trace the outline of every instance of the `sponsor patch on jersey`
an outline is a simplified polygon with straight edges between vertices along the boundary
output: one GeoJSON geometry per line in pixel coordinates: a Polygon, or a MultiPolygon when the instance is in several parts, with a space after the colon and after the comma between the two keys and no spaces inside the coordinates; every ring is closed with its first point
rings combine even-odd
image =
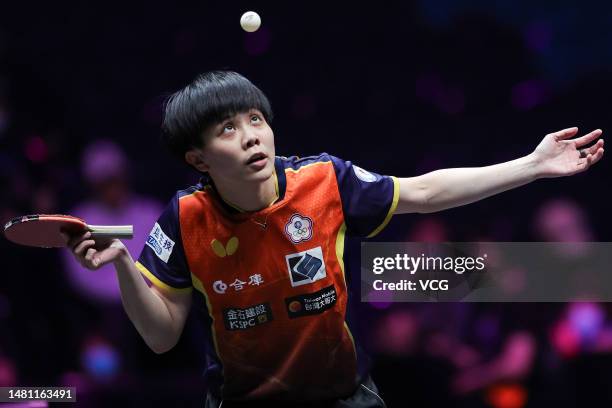
{"type": "Polygon", "coordinates": [[[223,316],[225,327],[228,331],[244,330],[266,323],[273,320],[271,309],[269,303],[263,303],[244,308],[233,308],[223,309],[223,316]]]}
{"type": "Polygon", "coordinates": [[[226,290],[228,289],[228,285],[222,281],[221,280],[217,280],[215,281],[214,281],[212,286],[214,291],[219,294],[225,294],[226,290]]]}
{"type": "Polygon", "coordinates": [[[147,239],[146,244],[152,249],[159,259],[166,263],[167,263],[170,256],[173,250],[175,242],[166,235],[157,222],[155,224],[147,239]]]}
{"type": "Polygon", "coordinates": [[[313,234],[313,223],[310,218],[296,213],[297,214],[293,214],[288,222],[285,226],[285,233],[293,243],[297,243],[311,239],[313,234]]]}
{"type": "Polygon", "coordinates": [[[222,258],[224,257],[233,255],[237,251],[239,244],[239,240],[236,236],[232,236],[225,245],[220,241],[214,238],[211,242],[211,246],[213,251],[217,256],[222,258]]]}
{"type": "Polygon", "coordinates": [[[377,179],[376,175],[373,174],[355,165],[353,165],[353,170],[356,176],[361,180],[365,182],[375,182],[377,179]]]}
{"type": "Polygon", "coordinates": [[[326,272],[321,246],[294,254],[286,255],[286,260],[292,287],[295,287],[315,282],[326,277],[326,272]]]}
{"type": "Polygon", "coordinates": [[[319,314],[333,307],[337,300],[337,294],[334,285],[332,285],[313,293],[300,295],[288,298],[285,299],[288,315],[290,318],[294,318],[311,315],[319,314]]]}

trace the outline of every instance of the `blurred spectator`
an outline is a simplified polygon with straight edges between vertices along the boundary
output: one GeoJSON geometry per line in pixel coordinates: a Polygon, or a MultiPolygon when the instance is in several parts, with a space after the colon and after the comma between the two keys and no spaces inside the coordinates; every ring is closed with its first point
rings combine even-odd
{"type": "MultiPolygon", "coordinates": [[[[161,205],[155,200],[137,195],[131,192],[128,180],[128,159],[123,151],[113,142],[106,140],[100,140],[88,145],[82,156],[82,174],[91,189],[91,198],[74,206],[68,213],[81,218],[91,225],[134,225],[134,239],[123,241],[133,257],[137,257],[143,246],[150,229],[154,224],[162,209],[161,205]]],[[[89,301],[103,305],[120,303],[120,292],[113,265],[107,265],[94,272],[81,267],[68,251],[62,251],[66,270],[76,291],[89,301]]]]}
{"type": "MultiPolygon", "coordinates": [[[[410,390],[418,403],[433,407],[450,405],[472,407],[487,406],[520,408],[525,406],[529,396],[524,384],[531,374],[536,358],[536,338],[525,328],[526,322],[518,322],[514,315],[523,308],[505,305],[493,306],[486,304],[456,303],[432,303],[407,306],[396,304],[381,318],[374,335],[373,342],[380,359],[379,367],[390,364],[414,370],[416,366],[422,366],[410,390]],[[502,405],[509,400],[515,405],[502,405]]],[[[449,229],[441,219],[436,217],[426,217],[416,223],[407,236],[407,240],[422,242],[448,242],[449,229]]],[[[395,401],[403,401],[399,395],[386,395],[395,401]]],[[[492,241],[490,237],[480,237],[483,242],[492,241]]],[[[395,384],[391,379],[388,383],[395,384]]]]}
{"type": "Polygon", "coordinates": [[[443,221],[443,219],[436,216],[429,216],[419,219],[406,237],[406,242],[444,242],[449,240],[449,229],[443,221]]]}
{"type": "Polygon", "coordinates": [[[543,241],[552,242],[589,242],[594,240],[594,234],[588,223],[587,214],[577,203],[568,198],[561,197],[544,202],[535,213],[534,220],[534,235],[543,241]]]}
{"type": "MultiPolygon", "coordinates": [[[[68,251],[62,251],[62,258],[67,273],[74,290],[90,306],[90,314],[75,317],[76,325],[75,329],[80,343],[82,368],[88,372],[105,370],[105,376],[95,376],[93,378],[106,381],[119,373],[122,365],[136,367],[143,363],[133,360],[137,358],[147,358],[135,352],[136,348],[147,353],[123,310],[115,268],[111,263],[93,272],[81,267],[68,251]],[[91,348],[91,338],[96,338],[96,345],[105,344],[104,348],[91,348]]],[[[82,176],[91,189],[91,198],[79,203],[68,213],[81,218],[91,225],[134,225],[134,236],[132,240],[123,240],[133,257],[138,257],[150,229],[154,224],[162,209],[160,204],[154,200],[134,194],[130,189],[128,179],[129,169],[127,156],[116,144],[108,140],[98,140],[88,145],[82,156],[82,176]]]]}
{"type": "MultiPolygon", "coordinates": [[[[543,369],[550,380],[547,385],[559,390],[555,394],[559,400],[554,405],[572,407],[579,401],[586,406],[608,406],[612,401],[612,392],[593,379],[603,375],[607,377],[611,374],[612,326],[605,307],[602,303],[576,301],[548,307],[546,342],[547,347],[543,351],[545,365],[543,369]]],[[[598,261],[591,256],[589,242],[596,241],[595,233],[589,220],[587,211],[571,198],[559,197],[546,201],[535,211],[533,225],[535,238],[543,241],[572,243],[557,247],[563,259],[563,264],[558,267],[571,272],[572,280],[564,284],[571,286],[574,293],[581,287],[587,299],[596,285],[597,273],[593,274],[586,265],[598,261]]]]}
{"type": "Polygon", "coordinates": [[[374,347],[381,353],[391,356],[396,356],[400,357],[408,355],[412,355],[417,351],[417,347],[420,329],[419,322],[412,313],[408,310],[397,308],[393,308],[377,322],[374,341],[375,341],[374,347]]]}

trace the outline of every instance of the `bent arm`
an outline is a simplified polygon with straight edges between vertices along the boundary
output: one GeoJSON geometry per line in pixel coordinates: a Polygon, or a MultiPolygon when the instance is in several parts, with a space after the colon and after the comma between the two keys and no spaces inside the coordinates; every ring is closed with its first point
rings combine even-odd
{"type": "Polygon", "coordinates": [[[174,347],[180,338],[191,304],[191,292],[175,292],[163,291],[154,286],[149,287],[141,273],[136,267],[127,249],[124,249],[114,262],[120,287],[123,306],[130,319],[148,346],[156,353],[163,353],[174,347]]]}

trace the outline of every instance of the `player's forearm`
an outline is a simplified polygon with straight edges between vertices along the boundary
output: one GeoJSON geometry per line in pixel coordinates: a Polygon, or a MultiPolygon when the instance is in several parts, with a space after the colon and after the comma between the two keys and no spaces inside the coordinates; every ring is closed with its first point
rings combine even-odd
{"type": "Polygon", "coordinates": [[[117,273],[123,306],[127,314],[139,333],[150,348],[157,353],[165,352],[174,346],[180,334],[177,327],[167,306],[160,296],[150,289],[140,272],[136,267],[127,249],[114,263],[117,273]]]}
{"type": "Polygon", "coordinates": [[[423,212],[428,213],[465,205],[526,184],[538,178],[536,163],[533,156],[529,155],[514,160],[485,167],[467,168],[452,168],[439,170],[420,176],[422,184],[425,188],[423,212]]]}

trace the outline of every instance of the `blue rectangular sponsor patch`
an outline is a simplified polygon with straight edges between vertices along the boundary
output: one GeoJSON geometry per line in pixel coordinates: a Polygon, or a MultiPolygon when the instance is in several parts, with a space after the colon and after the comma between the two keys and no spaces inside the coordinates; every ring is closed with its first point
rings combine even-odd
{"type": "Polygon", "coordinates": [[[161,246],[153,236],[149,236],[147,240],[147,242],[148,246],[152,248],[156,253],[158,256],[161,255],[162,250],[161,246]]]}

